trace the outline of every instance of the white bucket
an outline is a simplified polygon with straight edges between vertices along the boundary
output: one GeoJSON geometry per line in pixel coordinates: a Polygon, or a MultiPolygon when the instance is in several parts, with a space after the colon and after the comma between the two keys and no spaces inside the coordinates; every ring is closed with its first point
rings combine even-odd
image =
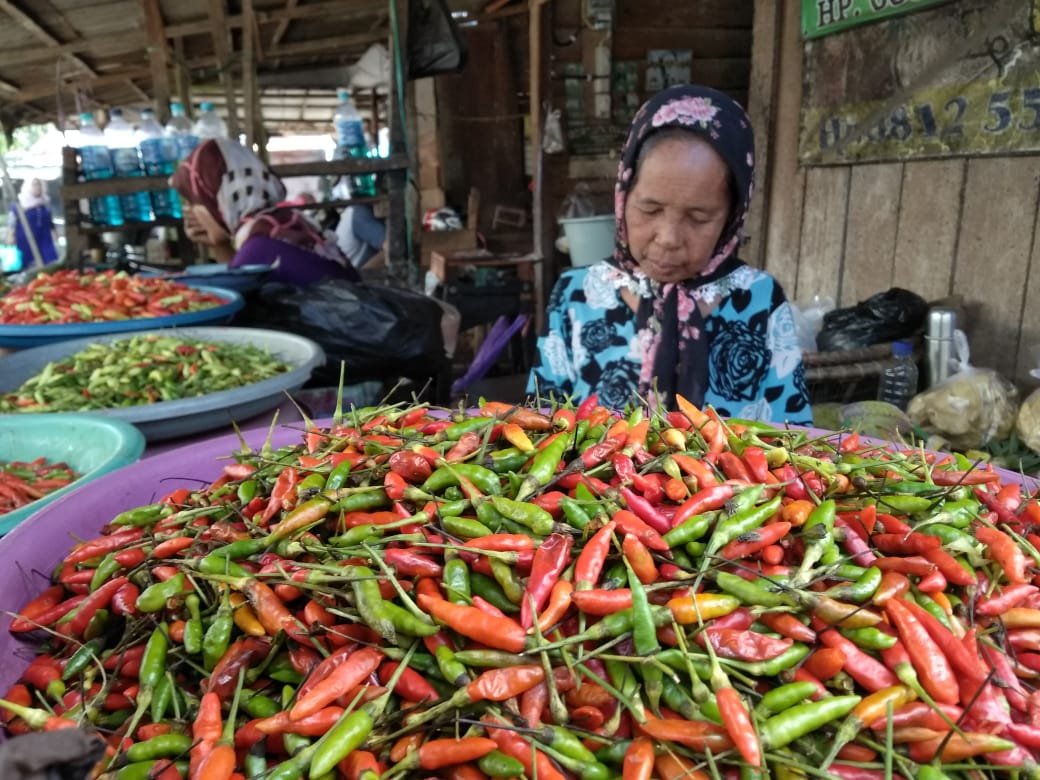
{"type": "Polygon", "coordinates": [[[615,219],[613,215],[600,215],[591,217],[559,219],[559,223],[563,228],[569,247],[572,266],[577,267],[590,265],[610,257],[614,251],[615,219]]]}

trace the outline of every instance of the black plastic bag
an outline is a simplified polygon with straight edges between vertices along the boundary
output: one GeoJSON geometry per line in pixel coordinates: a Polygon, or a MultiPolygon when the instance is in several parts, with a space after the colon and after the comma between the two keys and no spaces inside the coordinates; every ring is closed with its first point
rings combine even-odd
{"type": "Polygon", "coordinates": [[[928,312],[928,303],[915,293],[899,288],[891,288],[853,306],[834,310],[824,315],[822,328],[817,337],[817,345],[820,351],[846,351],[907,338],[913,336],[923,328],[928,312]]]}
{"type": "Polygon", "coordinates": [[[372,379],[394,380],[401,376],[421,381],[436,376],[447,365],[441,329],[442,308],[427,296],[404,289],[372,284],[357,284],[344,280],[328,280],[304,288],[274,283],[266,284],[235,323],[286,331],[310,338],[318,343],[326,353],[326,365],[313,373],[311,385],[338,385],[341,360],[346,364],[346,382],[351,384],[372,379]]]}
{"type": "Polygon", "coordinates": [[[408,68],[408,79],[414,79],[461,71],[466,64],[468,53],[466,44],[444,0],[411,0],[409,4],[409,16],[407,36],[408,68]]]}

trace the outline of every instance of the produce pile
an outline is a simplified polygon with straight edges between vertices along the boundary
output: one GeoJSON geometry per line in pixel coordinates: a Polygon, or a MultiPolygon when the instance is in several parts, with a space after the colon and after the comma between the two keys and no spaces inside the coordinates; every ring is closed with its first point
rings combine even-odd
{"type": "Polygon", "coordinates": [[[715,777],[972,778],[1040,773],[1040,697],[1032,691],[1040,670],[1040,502],[993,471],[956,458],[875,446],[852,434],[823,436],[722,419],[680,400],[678,412],[620,417],[592,400],[545,413],[492,402],[442,420],[425,407],[356,409],[324,431],[309,425],[299,445],[238,452],[212,485],[173,493],[113,518],[99,537],[76,545],[54,572],[54,585],[22,609],[10,630],[40,639],[39,654],[1,703],[10,733],[87,724],[108,740],[108,777],[272,778],[376,777],[699,778],[715,777]]]}
{"type": "Polygon", "coordinates": [[[46,365],[42,371],[26,381],[15,391],[0,397],[0,412],[68,412],[125,407],[188,398],[244,386],[287,372],[290,366],[273,358],[268,351],[251,345],[223,342],[212,342],[149,334],[110,342],[92,344],[73,355],[46,365]]]}
{"type": "Polygon", "coordinates": [[[0,517],[37,500],[54,491],[66,486],[80,476],[63,462],[53,463],[43,458],[38,458],[30,462],[14,461],[6,462],[0,461],[0,517]]]}
{"type": "Polygon", "coordinates": [[[72,269],[41,273],[26,285],[15,287],[0,297],[0,325],[35,325],[81,323],[162,317],[205,309],[225,304],[226,299],[165,279],[136,276],[114,271],[80,273],[72,269]]]}

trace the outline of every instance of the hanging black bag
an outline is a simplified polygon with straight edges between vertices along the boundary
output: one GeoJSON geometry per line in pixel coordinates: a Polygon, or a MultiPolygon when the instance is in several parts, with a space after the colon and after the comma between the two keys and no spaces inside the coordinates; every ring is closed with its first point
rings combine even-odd
{"type": "Polygon", "coordinates": [[[468,54],[466,44],[444,0],[410,0],[407,37],[408,79],[415,79],[461,71],[466,63],[468,54]]]}

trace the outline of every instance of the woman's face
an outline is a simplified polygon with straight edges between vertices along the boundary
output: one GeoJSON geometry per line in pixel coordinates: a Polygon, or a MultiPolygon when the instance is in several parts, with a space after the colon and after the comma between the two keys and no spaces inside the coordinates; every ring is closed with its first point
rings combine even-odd
{"type": "Polygon", "coordinates": [[[664,139],[647,153],[637,172],[637,179],[627,198],[625,216],[630,252],[648,277],[662,283],[673,283],[692,278],[707,265],[728,221],[731,202],[728,167],[709,144],[695,137],[664,139]]]}
{"type": "Polygon", "coordinates": [[[31,192],[34,197],[38,198],[42,197],[43,193],[43,187],[42,182],[38,179],[33,179],[31,183],[31,192]]]}

